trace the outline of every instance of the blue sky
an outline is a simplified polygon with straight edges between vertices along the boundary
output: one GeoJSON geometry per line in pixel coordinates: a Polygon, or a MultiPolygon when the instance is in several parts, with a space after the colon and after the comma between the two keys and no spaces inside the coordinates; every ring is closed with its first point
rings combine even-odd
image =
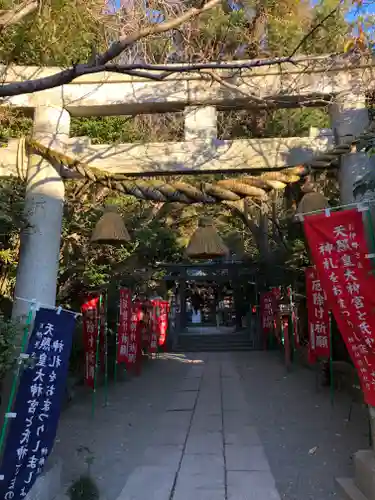
{"type": "Polygon", "coordinates": [[[363,6],[360,8],[354,6],[349,13],[348,18],[349,21],[351,21],[358,17],[358,15],[375,15],[375,1],[373,0],[363,1],[363,6]]]}
{"type": "MultiPolygon", "coordinates": [[[[363,5],[359,8],[355,6],[350,10],[347,16],[347,20],[350,22],[355,21],[359,16],[374,15],[375,17],[375,0],[363,0],[363,5]]],[[[116,6],[119,7],[120,5],[120,0],[111,0],[114,1],[116,6]]],[[[315,4],[319,3],[322,0],[312,0],[312,3],[315,4]]]]}
{"type": "MultiPolygon", "coordinates": [[[[357,17],[358,13],[365,14],[374,14],[375,16],[375,0],[365,0],[363,1],[363,5],[359,10],[356,6],[351,11],[350,15],[348,16],[349,20],[353,20],[353,18],[357,17]]],[[[118,8],[120,5],[120,0],[115,0],[115,3],[118,8]]]]}

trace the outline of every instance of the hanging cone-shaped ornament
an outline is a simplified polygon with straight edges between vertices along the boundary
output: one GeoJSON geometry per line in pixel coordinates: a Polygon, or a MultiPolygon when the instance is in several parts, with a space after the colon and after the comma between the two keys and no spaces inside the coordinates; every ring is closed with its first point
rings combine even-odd
{"type": "Polygon", "coordinates": [[[185,252],[188,257],[195,259],[213,259],[219,257],[227,256],[229,254],[229,250],[215,229],[212,219],[205,217],[200,220],[198,227],[191,237],[185,252]]]}
{"type": "Polygon", "coordinates": [[[91,237],[91,243],[100,244],[120,245],[131,240],[123,220],[122,216],[119,214],[116,206],[108,206],[104,208],[104,213],[97,223],[91,237]]]}

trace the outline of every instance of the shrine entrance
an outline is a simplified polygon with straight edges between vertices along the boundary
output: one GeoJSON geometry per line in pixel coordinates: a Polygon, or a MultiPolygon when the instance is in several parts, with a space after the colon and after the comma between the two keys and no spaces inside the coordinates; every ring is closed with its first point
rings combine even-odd
{"type": "Polygon", "coordinates": [[[260,331],[258,313],[258,285],[255,278],[256,268],[255,264],[238,261],[229,261],[221,260],[195,263],[167,264],[162,265],[166,272],[164,278],[172,295],[174,306],[173,337],[176,345],[179,336],[236,336],[240,335],[252,340],[255,347],[259,344],[260,331]],[[200,312],[197,319],[196,311],[200,312]]]}

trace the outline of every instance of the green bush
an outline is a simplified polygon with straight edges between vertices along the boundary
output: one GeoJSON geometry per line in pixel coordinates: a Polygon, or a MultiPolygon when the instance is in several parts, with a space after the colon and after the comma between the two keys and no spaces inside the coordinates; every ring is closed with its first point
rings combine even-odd
{"type": "Polygon", "coordinates": [[[68,493],[70,500],[99,500],[100,496],[98,488],[94,481],[90,476],[91,475],[86,474],[79,477],[69,488],[68,493]]]}
{"type": "Polygon", "coordinates": [[[11,368],[14,363],[15,357],[14,359],[16,344],[16,339],[19,335],[21,331],[22,327],[19,323],[16,323],[11,320],[5,319],[1,312],[0,314],[0,381],[3,379],[7,371],[11,368]]]}

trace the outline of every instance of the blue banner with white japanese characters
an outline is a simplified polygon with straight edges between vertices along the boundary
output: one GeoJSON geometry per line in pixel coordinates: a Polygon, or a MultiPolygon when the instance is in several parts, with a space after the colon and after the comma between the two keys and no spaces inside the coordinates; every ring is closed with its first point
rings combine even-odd
{"type": "Polygon", "coordinates": [[[19,500],[26,496],[40,474],[53,446],[60,414],[61,404],[65,389],[73,333],[75,326],[75,315],[68,312],[41,308],[36,314],[34,326],[29,342],[27,352],[29,358],[23,361],[24,365],[13,410],[15,417],[10,419],[9,431],[6,442],[0,474],[0,500],[19,500]]]}

